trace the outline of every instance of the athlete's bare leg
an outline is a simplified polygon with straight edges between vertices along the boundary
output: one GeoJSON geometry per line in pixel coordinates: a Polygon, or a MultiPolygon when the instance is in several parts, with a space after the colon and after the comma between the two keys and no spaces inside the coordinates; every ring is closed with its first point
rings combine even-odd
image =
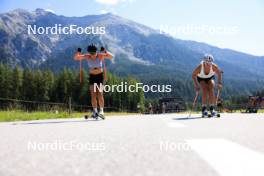
{"type": "Polygon", "coordinates": [[[206,82],[205,81],[201,81],[200,84],[202,91],[202,106],[206,106],[207,102],[208,87],[206,82]]]}
{"type": "Polygon", "coordinates": [[[92,105],[93,109],[97,108],[97,99],[96,96],[97,95],[96,91],[97,93],[96,88],[94,91],[94,85],[90,85],[91,100],[92,105]]]}
{"type": "Polygon", "coordinates": [[[99,107],[102,108],[104,108],[104,101],[103,92],[98,91],[97,94],[98,99],[99,103],[99,107]]]}
{"type": "Polygon", "coordinates": [[[208,88],[209,88],[208,92],[209,96],[209,104],[214,106],[215,104],[216,99],[215,101],[214,88],[215,84],[214,80],[210,80],[208,83],[208,88]]]}

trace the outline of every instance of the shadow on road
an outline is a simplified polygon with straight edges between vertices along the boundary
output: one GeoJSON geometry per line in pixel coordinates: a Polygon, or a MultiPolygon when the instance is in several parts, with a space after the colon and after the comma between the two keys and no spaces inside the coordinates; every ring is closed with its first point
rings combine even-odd
{"type": "Polygon", "coordinates": [[[66,120],[58,121],[60,120],[56,121],[41,121],[37,122],[39,121],[33,122],[21,122],[11,124],[13,125],[30,125],[34,124],[32,125],[37,124],[53,124],[66,123],[70,123],[79,122],[77,123],[84,122],[89,122],[87,121],[96,122],[101,120],[89,119],[84,119],[82,120],[66,120]]]}
{"type": "Polygon", "coordinates": [[[172,120],[195,120],[202,119],[202,117],[184,117],[180,118],[172,118],[172,120]]]}

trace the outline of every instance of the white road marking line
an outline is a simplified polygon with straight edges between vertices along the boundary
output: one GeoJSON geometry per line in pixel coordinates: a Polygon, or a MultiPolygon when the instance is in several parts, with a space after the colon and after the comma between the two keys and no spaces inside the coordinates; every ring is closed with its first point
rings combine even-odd
{"type": "Polygon", "coordinates": [[[264,154],[255,151],[235,143],[224,139],[195,139],[191,140],[187,140],[187,142],[195,152],[196,152],[206,161],[222,176],[264,176],[264,154]]]}
{"type": "Polygon", "coordinates": [[[168,127],[177,128],[182,128],[187,126],[181,123],[175,122],[169,122],[167,123],[168,127]]]}

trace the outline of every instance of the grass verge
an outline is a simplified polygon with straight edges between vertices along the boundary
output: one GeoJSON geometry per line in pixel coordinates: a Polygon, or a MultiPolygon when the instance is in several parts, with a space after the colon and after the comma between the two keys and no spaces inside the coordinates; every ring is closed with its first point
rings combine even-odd
{"type": "MultiPolygon", "coordinates": [[[[51,119],[70,118],[78,118],[83,117],[85,113],[84,113],[74,112],[70,114],[67,112],[56,112],[58,113],[52,112],[47,112],[39,111],[29,112],[18,110],[8,110],[6,111],[0,111],[0,122],[22,121],[34,120],[51,119]]],[[[110,113],[105,113],[106,117],[111,116],[130,115],[136,114],[137,113],[118,112],[108,112],[110,113]]],[[[90,115],[92,113],[86,113],[86,114],[90,115]]]]}

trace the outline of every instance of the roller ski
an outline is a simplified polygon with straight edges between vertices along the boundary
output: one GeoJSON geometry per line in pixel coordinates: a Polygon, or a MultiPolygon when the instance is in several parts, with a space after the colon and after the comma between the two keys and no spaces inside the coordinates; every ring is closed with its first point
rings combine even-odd
{"type": "Polygon", "coordinates": [[[208,117],[208,113],[206,109],[206,107],[202,107],[202,118],[204,118],[208,117]]]}
{"type": "Polygon", "coordinates": [[[207,110],[206,111],[206,106],[203,106],[202,109],[202,118],[210,117],[209,116],[209,114],[207,110]]]}
{"type": "Polygon", "coordinates": [[[202,112],[202,118],[210,118],[215,117],[219,118],[222,116],[220,114],[216,112],[215,112],[210,113],[212,112],[208,113],[206,110],[205,112],[202,112]]]}
{"type": "MultiPolygon", "coordinates": [[[[98,118],[102,118],[100,119],[105,120],[105,118],[104,113],[102,108],[99,113],[96,111],[93,112],[91,116],[91,118],[98,120],[98,118]]],[[[87,119],[90,117],[87,115],[85,115],[84,118],[87,119]]]]}
{"type": "Polygon", "coordinates": [[[216,112],[213,112],[208,114],[208,118],[215,117],[220,118],[222,116],[220,114],[216,112]]]}
{"type": "Polygon", "coordinates": [[[210,107],[210,113],[208,114],[208,118],[214,117],[218,117],[219,119],[220,115],[220,114],[215,111],[213,107],[210,107]]]}
{"type": "Polygon", "coordinates": [[[99,117],[103,120],[105,120],[105,118],[104,114],[99,113],[98,117],[99,117]]]}
{"type": "Polygon", "coordinates": [[[207,111],[203,111],[205,112],[202,112],[202,118],[210,117],[209,116],[209,115],[207,111]]]}
{"type": "Polygon", "coordinates": [[[98,116],[99,117],[103,120],[105,120],[104,112],[103,108],[100,108],[100,110],[98,116]]]}
{"type": "MultiPolygon", "coordinates": [[[[94,112],[93,113],[90,117],[91,119],[92,118],[98,120],[99,115],[97,114],[99,113],[94,112]]],[[[89,118],[89,116],[87,115],[85,115],[84,118],[87,119],[89,118]]]]}

